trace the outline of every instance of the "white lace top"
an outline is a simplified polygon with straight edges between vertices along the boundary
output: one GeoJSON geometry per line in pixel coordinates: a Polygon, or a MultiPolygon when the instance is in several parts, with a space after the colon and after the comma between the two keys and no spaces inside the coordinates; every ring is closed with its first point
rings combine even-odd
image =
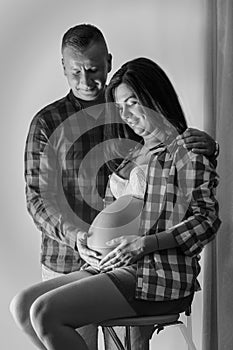
{"type": "Polygon", "coordinates": [[[110,178],[110,185],[111,191],[113,195],[116,199],[123,195],[130,194],[131,194],[143,200],[146,188],[146,173],[148,165],[144,164],[146,165],[137,166],[132,169],[130,173],[129,179],[125,179],[119,176],[115,173],[112,174],[110,178]]]}

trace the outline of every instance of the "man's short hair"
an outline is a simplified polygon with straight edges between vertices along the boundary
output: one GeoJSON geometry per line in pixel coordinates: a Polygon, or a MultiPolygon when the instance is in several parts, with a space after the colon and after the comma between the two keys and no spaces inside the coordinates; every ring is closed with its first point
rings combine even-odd
{"type": "Polygon", "coordinates": [[[105,46],[107,51],[107,45],[104,37],[102,33],[98,28],[93,25],[89,24],[81,24],[73,27],[68,30],[64,35],[62,41],[62,53],[65,47],[72,47],[75,49],[80,50],[84,50],[91,44],[97,42],[101,43],[105,46]]]}

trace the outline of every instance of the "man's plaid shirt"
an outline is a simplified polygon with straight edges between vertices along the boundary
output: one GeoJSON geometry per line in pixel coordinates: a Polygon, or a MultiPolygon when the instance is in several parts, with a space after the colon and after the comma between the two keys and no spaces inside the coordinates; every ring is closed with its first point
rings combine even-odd
{"type": "MultiPolygon", "coordinates": [[[[213,166],[206,157],[189,152],[182,146],[178,146],[175,140],[168,146],[161,146],[151,152],[151,158],[148,169],[147,178],[147,187],[144,199],[144,208],[142,213],[140,231],[142,235],[149,235],[167,231],[174,236],[178,244],[178,248],[163,250],[159,250],[154,253],[145,256],[137,262],[137,277],[136,298],[147,300],[161,301],[181,298],[187,296],[200,288],[197,278],[200,271],[199,260],[199,254],[205,245],[214,238],[221,222],[218,216],[218,204],[215,198],[215,193],[218,182],[218,177],[213,166]]],[[[108,183],[106,192],[105,205],[109,204],[114,200],[108,183]]]]}
{"type": "Polygon", "coordinates": [[[103,151],[101,147],[103,140],[104,112],[96,120],[83,111],[79,102],[70,91],[67,96],[42,109],[33,119],[30,127],[26,143],[25,156],[25,171],[27,207],[36,225],[42,233],[41,262],[47,267],[57,272],[66,273],[79,269],[82,263],[75,245],[77,229],[86,231],[94,218],[103,208],[103,200],[108,174],[107,168],[103,167],[103,151]]]}

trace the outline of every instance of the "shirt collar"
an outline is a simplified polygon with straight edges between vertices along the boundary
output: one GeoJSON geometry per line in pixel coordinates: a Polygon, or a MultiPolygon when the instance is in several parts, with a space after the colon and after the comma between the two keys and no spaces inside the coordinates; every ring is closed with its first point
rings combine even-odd
{"type": "Polygon", "coordinates": [[[68,96],[72,104],[75,108],[78,111],[82,110],[83,111],[90,116],[96,120],[98,119],[104,114],[105,108],[103,108],[103,104],[99,104],[95,105],[85,108],[84,107],[82,104],[81,100],[79,100],[73,93],[71,89],[68,95],[68,96]],[[95,108],[96,110],[96,116],[95,113],[91,112],[91,108],[92,109],[95,108]],[[89,113],[88,110],[88,109],[90,109],[89,113]]]}
{"type": "Polygon", "coordinates": [[[156,146],[150,149],[150,151],[152,154],[156,154],[165,151],[163,150],[167,150],[171,155],[174,154],[174,153],[178,146],[176,139],[169,137],[164,142],[162,142],[156,146]]]}
{"type": "Polygon", "coordinates": [[[72,104],[75,108],[75,109],[79,110],[82,109],[82,106],[78,98],[75,97],[72,91],[71,89],[68,95],[68,99],[69,98],[72,104]]]}

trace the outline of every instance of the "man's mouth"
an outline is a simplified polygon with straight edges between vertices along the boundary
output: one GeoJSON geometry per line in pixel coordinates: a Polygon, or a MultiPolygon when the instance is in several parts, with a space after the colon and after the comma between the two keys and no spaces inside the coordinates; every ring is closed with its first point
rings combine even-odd
{"type": "Polygon", "coordinates": [[[91,88],[88,88],[80,90],[83,91],[85,93],[93,92],[95,89],[95,87],[91,88]]]}

